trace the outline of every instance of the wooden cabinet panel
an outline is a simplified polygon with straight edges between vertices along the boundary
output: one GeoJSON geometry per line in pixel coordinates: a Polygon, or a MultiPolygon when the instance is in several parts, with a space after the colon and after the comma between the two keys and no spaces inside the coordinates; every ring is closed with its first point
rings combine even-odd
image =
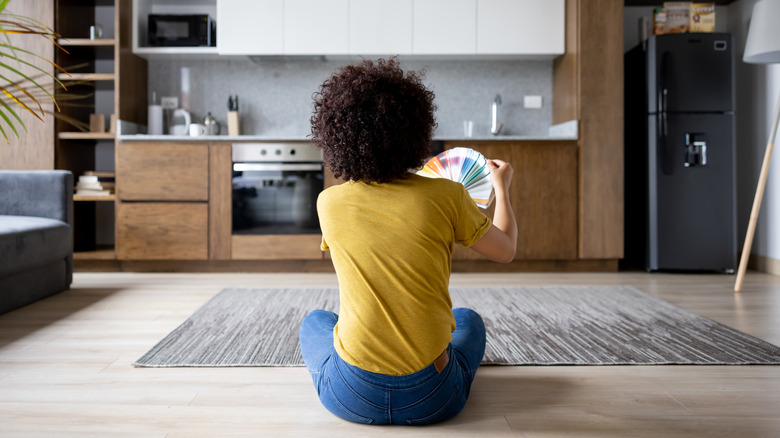
{"type": "Polygon", "coordinates": [[[623,153],[624,146],[623,97],[623,44],[620,40],[623,33],[622,23],[623,3],[609,0],[566,0],[566,53],[553,62],[553,124],[579,120],[579,230],[578,259],[619,259],[623,257],[624,237],[623,212],[624,208],[623,153]]]}
{"type": "Polygon", "coordinates": [[[233,235],[232,240],[232,259],[237,260],[320,260],[324,257],[320,248],[322,236],[318,234],[314,235],[233,235]]]}
{"type": "Polygon", "coordinates": [[[208,205],[204,203],[119,203],[116,221],[116,235],[117,257],[121,260],[135,259],[142,260],[164,259],[173,260],[205,260],[208,256],[208,205]]]}
{"type": "Polygon", "coordinates": [[[578,38],[580,42],[578,55],[580,134],[581,151],[579,192],[581,206],[579,259],[621,259],[624,254],[624,177],[623,165],[624,161],[623,66],[623,44],[619,41],[623,34],[622,22],[623,3],[604,0],[579,0],[578,38]],[[610,26],[603,23],[617,23],[610,26]]]}
{"type": "Polygon", "coordinates": [[[117,193],[119,199],[124,201],[133,200],[156,201],[165,200],[188,201],[208,201],[209,155],[208,144],[151,143],[123,143],[118,146],[116,163],[117,193]]]}
{"type": "MultiPolygon", "coordinates": [[[[515,170],[510,195],[518,226],[518,242],[516,260],[572,260],[577,258],[577,147],[575,142],[526,142],[518,143],[488,143],[448,144],[447,148],[465,146],[478,150],[489,159],[499,159],[510,162],[515,170]]],[[[454,254],[454,259],[482,259],[479,255],[469,249],[458,246],[454,254]]],[[[485,213],[492,218],[493,205],[485,213]]]]}
{"type": "Polygon", "coordinates": [[[209,259],[230,259],[231,255],[232,213],[232,170],[231,144],[224,143],[209,145],[209,222],[209,259]]]}

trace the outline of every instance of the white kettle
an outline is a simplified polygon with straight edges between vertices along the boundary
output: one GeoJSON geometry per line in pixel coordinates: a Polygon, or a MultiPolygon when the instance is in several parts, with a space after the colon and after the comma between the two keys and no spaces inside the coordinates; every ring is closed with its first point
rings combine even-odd
{"type": "Polygon", "coordinates": [[[189,127],[191,123],[191,117],[189,112],[181,108],[174,110],[170,124],[169,131],[169,135],[189,135],[189,127]]]}

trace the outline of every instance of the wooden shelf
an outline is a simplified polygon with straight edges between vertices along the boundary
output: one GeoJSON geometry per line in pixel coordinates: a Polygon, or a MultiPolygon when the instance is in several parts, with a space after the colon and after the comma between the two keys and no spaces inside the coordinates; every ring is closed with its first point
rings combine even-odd
{"type": "Polygon", "coordinates": [[[85,132],[58,132],[58,139],[69,140],[115,140],[115,134],[108,132],[101,133],[85,132]]]}
{"type": "Polygon", "coordinates": [[[62,81],[73,81],[77,80],[92,81],[111,81],[115,80],[116,76],[114,73],[71,73],[70,75],[63,73],[57,75],[58,79],[62,81]]]}
{"type": "Polygon", "coordinates": [[[74,193],[73,198],[74,201],[95,201],[99,202],[103,201],[109,201],[113,202],[116,198],[116,194],[106,195],[95,196],[81,195],[75,195],[74,193]]]}
{"type": "Polygon", "coordinates": [[[113,39],[96,39],[94,40],[86,38],[59,38],[56,42],[62,46],[77,46],[88,47],[92,46],[97,47],[108,46],[112,46],[116,44],[116,40],[112,38],[113,39]]]}
{"type": "Polygon", "coordinates": [[[199,46],[197,47],[134,47],[132,52],[136,55],[147,58],[153,58],[158,57],[167,59],[191,59],[189,58],[198,59],[211,59],[219,54],[217,46],[199,46]]]}
{"type": "Polygon", "coordinates": [[[116,260],[116,253],[114,247],[110,247],[106,248],[99,248],[95,250],[89,251],[77,251],[73,253],[74,260],[116,260]]]}

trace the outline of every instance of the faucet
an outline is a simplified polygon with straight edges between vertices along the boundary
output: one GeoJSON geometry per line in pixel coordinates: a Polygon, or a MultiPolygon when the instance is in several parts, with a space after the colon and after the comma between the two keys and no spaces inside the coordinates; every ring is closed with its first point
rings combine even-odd
{"type": "Polygon", "coordinates": [[[492,104],[492,108],[491,114],[492,112],[491,133],[494,135],[498,135],[503,125],[497,121],[497,117],[498,107],[502,102],[500,94],[496,94],[496,95],[492,104]]]}

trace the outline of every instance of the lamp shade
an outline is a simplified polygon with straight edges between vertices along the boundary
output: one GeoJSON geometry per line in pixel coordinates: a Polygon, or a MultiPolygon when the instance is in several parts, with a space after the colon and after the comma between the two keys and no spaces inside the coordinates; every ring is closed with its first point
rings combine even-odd
{"type": "Polygon", "coordinates": [[[780,62],[780,0],[762,0],[754,5],[743,58],[743,61],[747,63],[776,63],[780,62]]]}

